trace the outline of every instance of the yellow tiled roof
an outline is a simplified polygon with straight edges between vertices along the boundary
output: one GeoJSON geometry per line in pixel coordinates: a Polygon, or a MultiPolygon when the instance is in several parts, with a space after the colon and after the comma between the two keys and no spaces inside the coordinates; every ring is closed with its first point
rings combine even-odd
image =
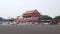
{"type": "Polygon", "coordinates": [[[23,14],[30,14],[35,12],[37,10],[30,10],[28,11],[27,11],[23,14]]]}

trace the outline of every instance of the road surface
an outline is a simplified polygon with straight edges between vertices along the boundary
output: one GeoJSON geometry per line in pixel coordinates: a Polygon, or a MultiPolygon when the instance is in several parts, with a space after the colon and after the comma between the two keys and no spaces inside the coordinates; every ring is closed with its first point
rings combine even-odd
{"type": "Polygon", "coordinates": [[[29,25],[0,25],[0,34],[60,34],[60,25],[46,25],[34,24],[36,25],[31,24],[29,25]]]}

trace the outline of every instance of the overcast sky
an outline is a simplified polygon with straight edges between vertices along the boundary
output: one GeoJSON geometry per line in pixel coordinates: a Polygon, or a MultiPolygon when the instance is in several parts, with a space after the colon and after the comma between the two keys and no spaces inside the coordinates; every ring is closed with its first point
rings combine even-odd
{"type": "Polygon", "coordinates": [[[27,10],[37,9],[40,13],[44,15],[48,15],[52,17],[59,15],[60,15],[60,0],[0,0],[0,17],[7,18],[11,17],[15,18],[17,16],[21,15],[27,10]]]}

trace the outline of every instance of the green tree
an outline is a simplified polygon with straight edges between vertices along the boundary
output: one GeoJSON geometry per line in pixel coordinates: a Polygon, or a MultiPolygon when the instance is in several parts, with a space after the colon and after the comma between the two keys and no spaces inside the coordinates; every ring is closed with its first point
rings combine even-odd
{"type": "Polygon", "coordinates": [[[60,16],[55,16],[56,17],[52,19],[54,20],[60,20],[60,16]]]}
{"type": "Polygon", "coordinates": [[[14,18],[10,18],[12,19],[10,19],[8,20],[12,22],[16,20],[14,18]]]}
{"type": "Polygon", "coordinates": [[[40,20],[52,20],[52,17],[51,17],[47,15],[42,15],[40,18],[40,20]]]}
{"type": "Polygon", "coordinates": [[[4,18],[0,17],[0,21],[4,20],[2,19],[4,18]]]}
{"type": "Polygon", "coordinates": [[[52,19],[54,20],[52,24],[58,24],[58,20],[60,20],[60,16],[56,16],[52,19]]]}

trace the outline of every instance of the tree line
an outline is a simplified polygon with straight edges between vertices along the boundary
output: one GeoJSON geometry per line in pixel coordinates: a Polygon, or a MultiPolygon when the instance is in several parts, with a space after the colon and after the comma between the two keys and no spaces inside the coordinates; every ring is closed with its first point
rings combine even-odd
{"type": "MultiPolygon", "coordinates": [[[[47,15],[41,15],[40,18],[40,20],[60,20],[60,16],[56,16],[53,18],[47,15]]],[[[6,19],[1,17],[0,16],[0,21],[4,19],[6,19]]],[[[12,18],[9,20],[14,20],[16,18],[12,18]]]]}
{"type": "MultiPolygon", "coordinates": [[[[53,18],[47,15],[41,15],[39,18],[39,20],[57,20],[55,21],[60,20],[60,15],[58,16],[56,16],[53,18]]],[[[13,22],[14,20],[15,22],[16,18],[7,19],[0,17],[0,22],[3,21],[8,21],[8,20],[13,22]]],[[[55,23],[56,25],[57,23],[54,22],[54,23],[52,23],[53,25],[55,23]]]]}
{"type": "Polygon", "coordinates": [[[42,15],[41,17],[40,15],[40,20],[60,20],[60,15],[58,16],[56,16],[53,18],[47,15],[42,15]]]}

